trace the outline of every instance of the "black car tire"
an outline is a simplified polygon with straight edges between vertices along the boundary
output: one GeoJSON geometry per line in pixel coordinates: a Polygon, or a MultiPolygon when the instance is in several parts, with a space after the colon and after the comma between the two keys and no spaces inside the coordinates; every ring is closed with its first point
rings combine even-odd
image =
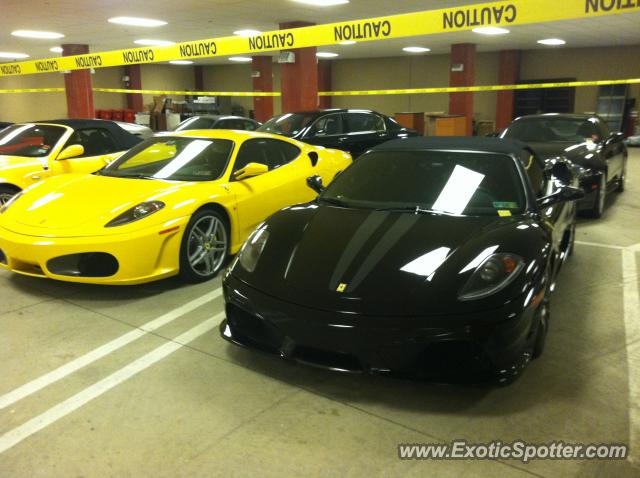
{"type": "Polygon", "coordinates": [[[607,186],[607,180],[606,173],[603,172],[600,177],[600,182],[592,210],[591,211],[591,216],[596,219],[601,218],[604,212],[606,200],[607,186]]]}
{"type": "Polygon", "coordinates": [[[625,191],[626,173],[626,160],[625,162],[620,179],[619,179],[617,191],[621,193],[625,191]]]}
{"type": "Polygon", "coordinates": [[[545,297],[536,315],[538,322],[535,338],[532,351],[532,359],[535,359],[541,356],[544,350],[549,326],[550,310],[550,304],[549,299],[545,297]]]}
{"type": "Polygon", "coordinates": [[[184,281],[192,283],[204,282],[213,278],[223,267],[229,255],[230,239],[229,225],[225,217],[215,209],[202,209],[194,214],[188,224],[183,236],[180,251],[180,276],[184,281]],[[211,228],[212,232],[207,236],[207,231],[211,228]],[[198,261],[201,254],[202,260],[198,261]]]}
{"type": "Polygon", "coordinates": [[[15,195],[20,192],[17,188],[15,188],[8,186],[3,186],[5,185],[1,186],[0,187],[0,207],[4,205],[7,202],[15,195]]]}

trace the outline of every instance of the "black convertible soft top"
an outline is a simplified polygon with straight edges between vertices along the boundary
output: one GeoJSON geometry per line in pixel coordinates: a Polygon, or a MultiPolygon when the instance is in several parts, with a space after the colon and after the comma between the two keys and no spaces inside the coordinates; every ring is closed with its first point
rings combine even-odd
{"type": "Polygon", "coordinates": [[[531,153],[531,148],[525,143],[516,140],[484,137],[412,137],[412,138],[393,140],[382,144],[372,149],[372,151],[408,151],[431,150],[450,150],[477,151],[510,154],[519,154],[525,151],[531,153]]]}
{"type": "Polygon", "coordinates": [[[94,119],[57,119],[55,120],[49,120],[37,121],[33,123],[40,123],[57,124],[70,127],[75,130],[78,130],[92,128],[102,128],[108,130],[112,137],[118,144],[121,150],[129,149],[141,142],[142,139],[126,131],[113,121],[94,119]]]}

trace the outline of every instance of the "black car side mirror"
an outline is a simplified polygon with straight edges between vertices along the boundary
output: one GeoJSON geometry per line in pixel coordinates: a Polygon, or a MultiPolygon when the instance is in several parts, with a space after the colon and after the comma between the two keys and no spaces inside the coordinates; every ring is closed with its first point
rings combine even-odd
{"type": "Polygon", "coordinates": [[[313,151],[310,151],[308,154],[309,157],[312,165],[314,167],[316,166],[319,160],[319,156],[317,152],[313,151]]]}
{"type": "Polygon", "coordinates": [[[553,205],[558,203],[578,200],[584,197],[584,192],[581,188],[577,188],[570,186],[566,186],[559,189],[551,195],[540,198],[537,201],[538,207],[542,209],[553,205]]]}
{"type": "Polygon", "coordinates": [[[307,178],[307,185],[312,189],[319,194],[321,194],[325,189],[322,179],[319,175],[315,175],[307,178]]]}
{"type": "Polygon", "coordinates": [[[620,132],[613,132],[615,133],[611,133],[609,137],[605,140],[605,144],[610,145],[608,144],[613,144],[624,141],[624,134],[620,132]]]}

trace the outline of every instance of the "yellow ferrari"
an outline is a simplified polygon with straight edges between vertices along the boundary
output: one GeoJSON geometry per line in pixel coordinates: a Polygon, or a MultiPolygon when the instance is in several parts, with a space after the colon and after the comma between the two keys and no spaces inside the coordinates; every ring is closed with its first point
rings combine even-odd
{"type": "Polygon", "coordinates": [[[0,131],[0,206],[7,202],[12,196],[36,182],[55,175],[67,173],[89,173],[99,170],[122,153],[141,142],[141,138],[126,131],[115,122],[100,120],[71,119],[12,125],[0,131]]]}
{"type": "Polygon", "coordinates": [[[283,207],[312,200],[315,195],[307,185],[307,177],[318,175],[327,183],[351,163],[351,156],[343,152],[305,144],[284,137],[252,132],[220,130],[195,130],[151,138],[136,146],[96,173],[59,175],[35,184],[0,207],[0,266],[21,274],[75,282],[110,284],[131,284],[147,282],[178,274],[187,281],[196,282],[210,279],[220,270],[229,254],[235,254],[252,231],[269,216],[283,207]]]}

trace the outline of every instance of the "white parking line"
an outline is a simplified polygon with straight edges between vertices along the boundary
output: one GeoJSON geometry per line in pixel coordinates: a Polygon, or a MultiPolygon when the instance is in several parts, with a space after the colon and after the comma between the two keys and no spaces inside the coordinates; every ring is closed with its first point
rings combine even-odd
{"type": "MultiPolygon", "coordinates": [[[[624,307],[625,335],[627,344],[634,343],[636,347],[640,338],[640,294],[638,288],[638,273],[636,255],[636,251],[640,250],[640,244],[623,250],[622,261],[623,275],[624,307]]],[[[630,430],[629,457],[632,462],[640,462],[640,368],[627,348],[627,361],[629,393],[629,422],[630,430]]]]}
{"type": "Polygon", "coordinates": [[[589,246],[605,248],[612,249],[620,250],[624,250],[625,248],[624,246],[614,245],[584,241],[580,241],[576,240],[575,242],[576,244],[589,246]]]}
{"type": "Polygon", "coordinates": [[[222,293],[221,288],[217,289],[201,297],[179,307],[85,354],[48,373],[41,376],[5,394],[0,397],[0,410],[1,410],[22,399],[61,379],[117,350],[175,320],[219,297],[222,293]]]}
{"type": "Polygon", "coordinates": [[[225,314],[221,313],[199,324],[178,337],[173,341],[165,344],[125,366],[104,379],[86,388],[75,395],[19,426],[0,436],[0,454],[9,449],[36,433],[76,410],[115,387],[183,347],[216,327],[225,314]]]}

